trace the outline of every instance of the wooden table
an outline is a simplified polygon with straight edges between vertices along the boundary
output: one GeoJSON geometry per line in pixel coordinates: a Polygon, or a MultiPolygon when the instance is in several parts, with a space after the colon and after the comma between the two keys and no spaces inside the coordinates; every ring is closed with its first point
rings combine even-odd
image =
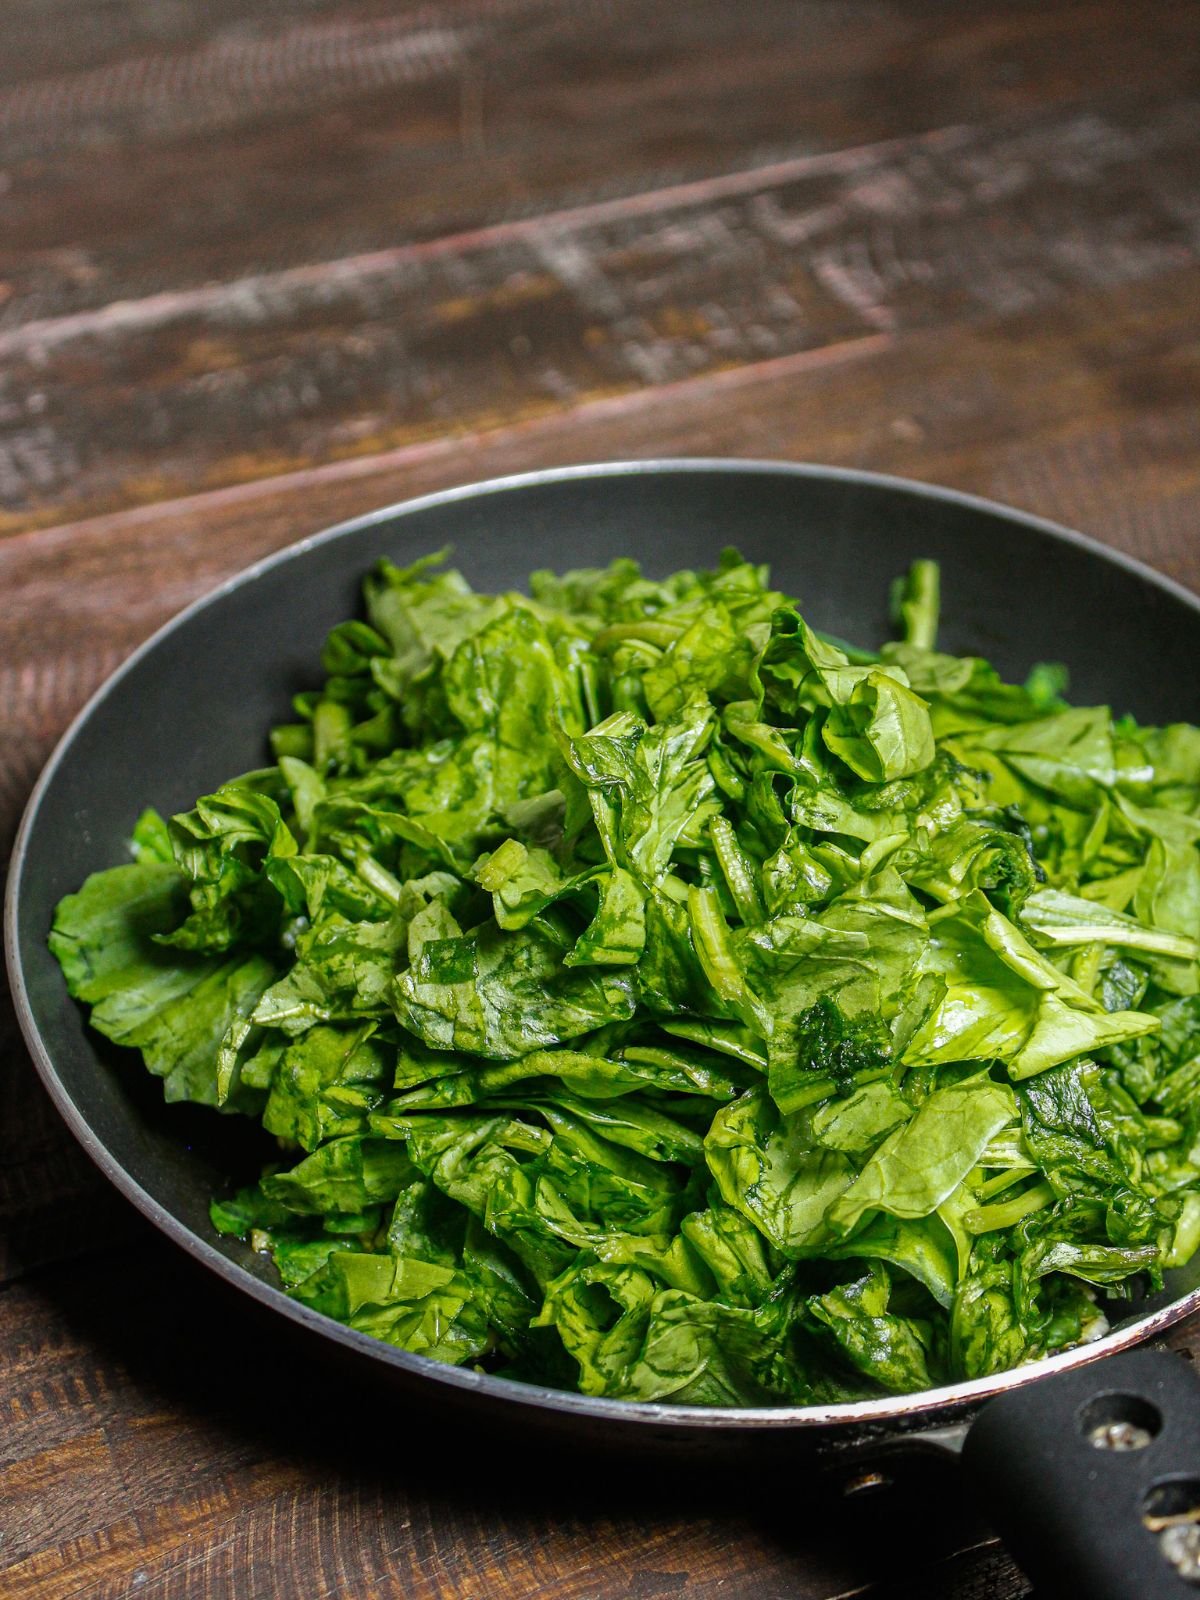
{"type": "MultiPolygon", "coordinates": [[[[949,0],[373,0],[5,0],[0,28],[0,828],[7,840],[40,762],[81,700],[154,625],[251,559],[354,512],[457,481],[568,460],[694,453],[813,459],[893,471],[997,496],[1073,524],[1200,585],[1200,10],[1162,0],[1026,0],[988,6],[949,0]]],[[[5,1010],[0,1160],[0,1591],[7,1597],[521,1597],[1018,1596],[1022,1578],[950,1490],[905,1527],[821,1513],[807,1481],[664,1482],[575,1462],[514,1461],[369,1408],[295,1406],[290,1357],[119,1201],[76,1150],[39,1087],[5,1010]]]]}

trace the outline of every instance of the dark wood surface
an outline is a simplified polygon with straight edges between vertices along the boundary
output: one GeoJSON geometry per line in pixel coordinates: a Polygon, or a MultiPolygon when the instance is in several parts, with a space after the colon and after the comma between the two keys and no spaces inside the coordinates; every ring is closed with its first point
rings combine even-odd
{"type": "MultiPolygon", "coordinates": [[[[957,0],[454,0],[206,0],[8,0],[0,10],[0,832],[6,842],[50,745],[90,690],[161,620],[252,559],[356,511],[455,482],[554,462],[674,453],[776,456],[871,466],[991,494],[1076,525],[1200,587],[1200,9],[1161,1],[964,4],[957,0]]],[[[649,1597],[1020,1596],[1026,1585],[951,1483],[937,1487],[918,1516],[825,1509],[805,1475],[695,1479],[515,1452],[329,1391],[297,1407],[298,1358],[150,1232],[77,1152],[38,1085],[4,1008],[0,1181],[0,1595],[235,1600],[263,1597],[649,1597]]]]}

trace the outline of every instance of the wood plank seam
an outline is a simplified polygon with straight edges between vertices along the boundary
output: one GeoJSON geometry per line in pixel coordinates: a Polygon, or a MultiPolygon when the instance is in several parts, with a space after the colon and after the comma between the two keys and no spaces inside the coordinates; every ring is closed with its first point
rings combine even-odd
{"type": "Polygon", "coordinates": [[[66,547],[79,538],[103,537],[111,530],[195,510],[224,508],[281,492],[370,476],[382,470],[398,469],[460,453],[485,440],[498,443],[534,430],[557,429],[578,422],[620,418],[661,406],[669,407],[685,396],[698,391],[730,391],[872,357],[889,346],[887,334],[875,333],[758,362],[724,368],[697,377],[583,401],[568,412],[466,433],[454,433],[370,455],[348,457],[268,477],[258,478],[46,528],[33,528],[4,537],[3,548],[18,547],[28,541],[66,547]]]}

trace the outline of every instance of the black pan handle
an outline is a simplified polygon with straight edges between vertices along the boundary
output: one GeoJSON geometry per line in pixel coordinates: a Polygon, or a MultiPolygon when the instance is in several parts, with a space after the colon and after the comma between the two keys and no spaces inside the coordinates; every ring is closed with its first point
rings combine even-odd
{"type": "Polygon", "coordinates": [[[1166,1350],[1149,1350],[1120,1355],[1016,1389],[988,1403],[968,1431],[962,1459],[982,1496],[982,1507],[1044,1600],[1200,1600],[1200,1379],[1186,1359],[1166,1350]]]}

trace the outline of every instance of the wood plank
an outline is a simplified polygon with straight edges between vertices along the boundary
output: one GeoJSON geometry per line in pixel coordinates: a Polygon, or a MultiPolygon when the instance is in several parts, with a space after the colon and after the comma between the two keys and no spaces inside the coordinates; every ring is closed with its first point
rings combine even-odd
{"type": "Polygon", "coordinates": [[[591,400],[870,338],[1058,304],[1079,291],[1152,281],[1200,258],[1200,237],[1187,209],[1200,102],[1165,101],[1116,112],[948,130],[850,152],[791,157],[768,167],[351,259],[320,269],[294,269],[32,323],[0,334],[10,389],[27,397],[0,426],[0,502],[10,508],[9,526],[60,516],[63,509],[157,499],[192,486],[225,483],[572,409],[591,400]]]}
{"type": "MultiPolygon", "coordinates": [[[[129,59],[168,59],[231,33],[266,39],[291,27],[318,20],[331,9],[326,0],[210,0],[202,10],[165,0],[40,0],[7,0],[0,18],[0,87],[28,84],[72,74],[82,74],[129,59]]],[[[337,13],[356,20],[389,13],[427,22],[431,10],[452,11],[450,3],[431,7],[427,0],[341,0],[337,13]]]]}
{"type": "Polygon", "coordinates": [[[1067,0],[1053,8],[1018,0],[996,12],[935,0],[893,6],[874,0],[762,0],[740,7],[702,0],[676,11],[644,0],[465,0],[437,5],[227,0],[198,9],[155,0],[117,7],[106,0],[53,1],[69,25],[54,25],[54,13],[25,1],[0,8],[1,324],[11,324],[156,292],[345,256],[769,159],[780,152],[822,152],[937,127],[1078,104],[1141,80],[1165,98],[1197,88],[1200,23],[1193,8],[1146,0],[1133,30],[1121,0],[1067,0]]]}
{"type": "Polygon", "coordinates": [[[22,87],[37,94],[18,102],[31,121],[50,81],[57,87],[63,106],[59,117],[47,119],[60,126],[87,112],[98,118],[150,98],[154,87],[129,66],[176,67],[176,86],[185,87],[186,77],[177,66],[209,48],[239,42],[251,53],[256,46],[277,43],[287,49],[294,35],[320,28],[322,22],[340,20],[355,27],[392,17],[412,28],[503,14],[512,9],[513,0],[412,0],[343,0],[335,9],[324,0],[211,0],[202,10],[161,0],[138,0],[134,5],[105,0],[9,0],[0,19],[0,88],[22,87]],[[88,96],[77,86],[83,84],[92,87],[88,96]]]}

